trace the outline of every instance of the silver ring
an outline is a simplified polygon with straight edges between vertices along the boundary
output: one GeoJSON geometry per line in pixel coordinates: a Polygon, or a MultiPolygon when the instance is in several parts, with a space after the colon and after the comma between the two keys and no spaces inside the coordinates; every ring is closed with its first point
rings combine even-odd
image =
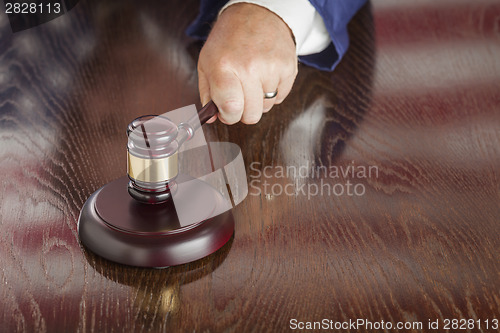
{"type": "Polygon", "coordinates": [[[267,99],[271,99],[276,97],[278,92],[277,88],[274,92],[265,92],[264,94],[264,98],[267,99]]]}

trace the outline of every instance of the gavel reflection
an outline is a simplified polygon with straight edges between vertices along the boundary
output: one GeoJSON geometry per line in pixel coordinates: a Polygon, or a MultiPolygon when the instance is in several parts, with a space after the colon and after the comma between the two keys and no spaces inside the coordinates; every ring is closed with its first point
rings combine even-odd
{"type": "Polygon", "coordinates": [[[127,173],[130,180],[128,184],[128,192],[137,201],[147,204],[159,204],[168,201],[176,190],[175,180],[178,174],[178,152],[183,143],[192,138],[199,127],[204,124],[218,112],[216,105],[211,101],[188,120],[177,125],[164,116],[143,116],[136,119],[129,124],[127,131],[128,138],[127,151],[127,173]]]}
{"type": "MultiPolygon", "coordinates": [[[[217,252],[195,261],[170,268],[166,270],[138,268],[116,264],[112,262],[102,260],[89,252],[85,252],[85,256],[88,263],[95,271],[106,279],[134,289],[133,298],[130,309],[139,324],[148,325],[152,331],[161,331],[166,317],[176,315],[180,312],[190,311],[189,307],[183,307],[182,287],[194,282],[210,276],[224,263],[232,246],[235,237],[231,237],[227,243],[217,252]]],[[[119,300],[126,304],[125,300],[119,300]]]]}

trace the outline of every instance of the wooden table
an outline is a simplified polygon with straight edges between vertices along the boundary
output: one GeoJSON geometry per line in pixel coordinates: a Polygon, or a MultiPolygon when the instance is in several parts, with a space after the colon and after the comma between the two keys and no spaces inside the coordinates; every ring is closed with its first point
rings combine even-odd
{"type": "MultiPolygon", "coordinates": [[[[198,12],[196,1],[82,1],[69,13],[42,26],[12,34],[5,14],[0,14],[0,332],[146,332],[289,331],[315,321],[333,326],[364,319],[374,325],[405,323],[414,327],[405,331],[429,331],[429,320],[443,330],[447,319],[473,320],[473,331],[494,332],[494,319],[500,319],[500,3],[492,0],[463,0],[423,1],[378,0],[362,9],[350,26],[351,48],[334,73],[321,72],[301,65],[295,87],[285,102],[268,113],[257,126],[210,124],[204,128],[208,140],[233,142],[241,147],[247,170],[250,194],[234,211],[236,226],[234,238],[217,253],[194,263],[166,269],[139,269],[109,262],[90,253],[78,242],[77,227],[78,214],[87,197],[101,186],[126,174],[126,124],[139,115],[161,113],[198,102],[196,60],[200,45],[185,37],[184,30],[198,12]]],[[[356,328],[344,326],[343,332],[371,331],[367,323],[356,328]]]]}

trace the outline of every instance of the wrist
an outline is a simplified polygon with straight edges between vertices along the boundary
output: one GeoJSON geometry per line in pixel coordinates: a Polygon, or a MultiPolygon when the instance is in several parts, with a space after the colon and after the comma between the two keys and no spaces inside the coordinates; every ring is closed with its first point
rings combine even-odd
{"type": "Polygon", "coordinates": [[[226,17],[230,17],[234,18],[237,24],[243,20],[247,20],[251,17],[254,24],[268,27],[271,29],[277,29],[284,35],[288,35],[295,48],[297,45],[293,31],[281,17],[274,12],[265,7],[258,4],[243,2],[237,2],[223,7],[219,13],[219,18],[226,17]]]}

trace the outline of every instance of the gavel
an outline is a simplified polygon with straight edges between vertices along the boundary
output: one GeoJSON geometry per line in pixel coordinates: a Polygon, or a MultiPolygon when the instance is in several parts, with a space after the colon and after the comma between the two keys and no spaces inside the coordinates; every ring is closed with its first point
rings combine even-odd
{"type": "Polygon", "coordinates": [[[204,124],[218,112],[217,106],[211,100],[193,116],[188,120],[177,125],[166,117],[150,115],[137,118],[128,125],[127,132],[128,139],[127,152],[128,193],[137,201],[146,204],[160,204],[169,200],[176,188],[175,178],[178,174],[178,152],[184,142],[192,138],[199,127],[204,124]]]}
{"type": "MultiPolygon", "coordinates": [[[[182,159],[178,157],[182,146],[195,135],[196,130],[219,111],[213,102],[209,102],[189,119],[181,122],[177,125],[165,116],[146,116],[140,117],[131,122],[127,129],[128,140],[127,149],[128,159],[127,174],[105,185],[90,195],[81,210],[78,222],[78,233],[82,244],[95,253],[107,259],[124,264],[143,267],[168,267],[198,260],[216,251],[229,241],[234,232],[234,218],[232,213],[230,200],[208,182],[186,174],[180,169],[178,164],[182,159]]],[[[218,151],[225,153],[215,159],[220,165],[228,160],[237,161],[240,151],[236,152],[229,144],[227,150],[218,151]]],[[[239,195],[239,202],[247,195],[239,195]]],[[[246,183],[237,187],[246,189],[246,183]]],[[[247,177],[241,177],[244,183],[247,177]]]]}

